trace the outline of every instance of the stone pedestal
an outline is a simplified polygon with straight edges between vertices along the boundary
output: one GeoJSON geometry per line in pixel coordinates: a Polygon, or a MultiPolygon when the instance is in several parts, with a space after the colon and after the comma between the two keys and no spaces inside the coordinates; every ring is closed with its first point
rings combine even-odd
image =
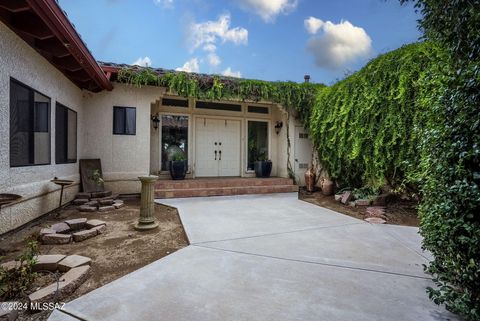
{"type": "Polygon", "coordinates": [[[135,229],[140,230],[149,230],[158,227],[158,222],[155,221],[154,212],[154,183],[158,180],[158,176],[151,175],[145,176],[138,177],[142,184],[141,189],[141,198],[140,213],[140,217],[138,221],[135,225],[135,229]]]}

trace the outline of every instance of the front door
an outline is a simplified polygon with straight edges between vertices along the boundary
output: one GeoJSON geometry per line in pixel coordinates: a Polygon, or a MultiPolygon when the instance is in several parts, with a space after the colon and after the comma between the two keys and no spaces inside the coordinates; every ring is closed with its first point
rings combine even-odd
{"type": "Polygon", "coordinates": [[[235,176],[240,176],[240,120],[234,120],[203,118],[196,118],[196,152],[195,171],[197,177],[235,176]]]}

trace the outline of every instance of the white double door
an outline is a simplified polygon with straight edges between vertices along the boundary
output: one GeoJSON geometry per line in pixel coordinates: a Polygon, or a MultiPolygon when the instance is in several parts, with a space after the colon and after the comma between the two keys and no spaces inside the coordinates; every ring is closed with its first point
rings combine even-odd
{"type": "Polygon", "coordinates": [[[196,143],[195,168],[196,177],[238,176],[240,175],[240,142],[241,124],[240,120],[215,119],[199,117],[196,121],[195,129],[196,133],[195,138],[196,143]]]}

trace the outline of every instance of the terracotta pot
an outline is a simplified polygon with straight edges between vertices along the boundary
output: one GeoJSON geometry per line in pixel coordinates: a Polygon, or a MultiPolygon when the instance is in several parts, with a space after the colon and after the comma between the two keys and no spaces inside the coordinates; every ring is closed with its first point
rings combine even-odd
{"type": "Polygon", "coordinates": [[[308,192],[314,192],[315,190],[316,173],[315,172],[312,167],[310,169],[306,171],[305,175],[305,179],[306,189],[308,192]]]}
{"type": "Polygon", "coordinates": [[[322,178],[321,184],[322,194],[326,196],[328,196],[333,195],[334,191],[334,185],[332,181],[330,179],[326,178],[322,178]]]}

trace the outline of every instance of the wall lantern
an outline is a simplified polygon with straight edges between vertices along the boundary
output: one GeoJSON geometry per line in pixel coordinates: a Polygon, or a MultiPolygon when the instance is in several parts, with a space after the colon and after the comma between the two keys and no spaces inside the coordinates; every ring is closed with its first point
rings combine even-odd
{"type": "Polygon", "coordinates": [[[277,121],[275,126],[275,130],[277,135],[279,134],[283,126],[283,122],[281,121],[277,121]]]}
{"type": "Polygon", "coordinates": [[[153,124],[153,128],[156,130],[158,129],[160,121],[158,114],[154,114],[156,115],[151,115],[151,119],[153,124]]]}

